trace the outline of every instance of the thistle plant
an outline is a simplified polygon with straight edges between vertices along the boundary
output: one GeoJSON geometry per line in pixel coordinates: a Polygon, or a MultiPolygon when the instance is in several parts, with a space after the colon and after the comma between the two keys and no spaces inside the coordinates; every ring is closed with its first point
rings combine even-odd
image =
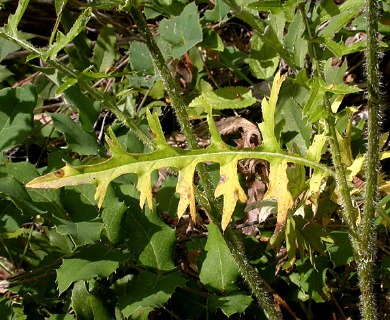
{"type": "MultiPolygon", "coordinates": [[[[345,319],[341,301],[345,291],[334,284],[341,280],[333,269],[344,270],[343,279],[350,278],[351,261],[355,260],[361,296],[360,309],[362,319],[378,319],[374,272],[376,260],[376,213],[378,209],[379,158],[390,157],[388,152],[380,155],[379,137],[380,91],[378,64],[378,1],[348,0],[341,4],[311,1],[252,1],[244,6],[242,1],[220,0],[202,5],[202,15],[195,2],[118,0],[87,2],[78,15],[68,13],[67,1],[55,1],[56,20],[46,48],[35,47],[18,28],[30,1],[20,0],[16,11],[0,31],[1,40],[5,48],[16,46],[29,52],[28,62],[40,77],[28,85],[0,88],[0,147],[5,150],[0,167],[0,205],[4,205],[0,218],[7,223],[0,230],[2,268],[10,275],[1,288],[14,291],[25,305],[33,298],[37,313],[72,312],[81,318],[146,318],[158,310],[178,319],[183,305],[192,303],[185,316],[196,318],[249,313],[259,318],[280,319],[288,312],[294,319],[313,316],[312,306],[328,302],[345,319]],[[225,142],[215,119],[233,113],[245,115],[247,106],[260,122],[253,125],[262,137],[260,145],[249,148],[225,142]],[[351,54],[365,51],[367,123],[351,124],[356,108],[348,99],[350,94],[363,96],[362,89],[344,80],[351,54]],[[28,163],[14,163],[6,157],[22,143],[34,142],[36,132],[43,134],[53,153],[48,156],[48,165],[38,169],[28,163]],[[169,145],[159,115],[169,108],[173,110],[188,147],[184,149],[169,145]],[[63,101],[62,107],[49,114],[51,130],[49,134],[32,122],[32,116],[47,99],[63,101]],[[207,233],[179,239],[179,221],[188,215],[192,224],[197,224],[200,208],[207,216],[207,233]],[[114,10],[133,24],[129,34],[130,43],[118,44],[117,23],[100,9],[114,10]],[[240,50],[219,34],[241,22],[249,39],[246,47],[240,50]],[[259,214],[258,237],[245,236],[237,230],[244,213],[252,210],[259,214]],[[366,15],[366,40],[347,45],[343,38],[353,33],[349,26],[361,23],[360,14],[366,15]],[[251,175],[238,173],[239,164],[249,160],[261,160],[267,171],[266,177],[254,169],[251,175]],[[188,98],[178,83],[174,69],[184,61],[192,79],[187,84],[188,98]],[[210,135],[207,148],[199,147],[193,125],[203,119],[210,135]],[[90,18],[104,23],[96,41],[86,38],[90,18]],[[106,127],[103,119],[97,142],[95,131],[100,122],[98,116],[104,109],[112,112],[117,120],[106,127]],[[362,192],[353,185],[353,176],[364,175],[363,209],[358,206],[362,192]],[[238,85],[213,76],[225,68],[238,85]],[[367,148],[356,149],[366,125],[367,148]],[[45,280],[48,290],[41,293],[44,299],[33,295],[45,280]],[[82,65],[81,52],[90,54],[91,65],[82,65]],[[169,167],[169,175],[156,181],[156,171],[163,172],[169,167]],[[295,310],[288,305],[297,301],[302,305],[295,310]],[[253,186],[253,180],[264,187],[261,192],[253,186]],[[78,115],[78,123],[71,120],[72,111],[78,115]],[[56,148],[57,140],[62,141],[65,147],[56,148]],[[53,86],[53,93],[41,88],[53,86]],[[154,24],[153,33],[147,19],[154,24]]],[[[0,303],[12,315],[21,313],[11,301],[3,298],[0,303]]]]}

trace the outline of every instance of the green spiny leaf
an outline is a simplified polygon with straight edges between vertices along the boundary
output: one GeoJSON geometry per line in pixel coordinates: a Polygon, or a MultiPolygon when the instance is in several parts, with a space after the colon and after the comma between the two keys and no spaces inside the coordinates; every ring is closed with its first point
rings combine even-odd
{"type": "Polygon", "coordinates": [[[25,11],[26,10],[30,0],[19,0],[17,8],[15,14],[10,15],[8,19],[8,23],[4,26],[4,31],[8,33],[10,33],[15,36],[17,36],[17,28],[20,21],[25,11]]]}
{"type": "MultiPolygon", "coordinates": [[[[111,154],[111,158],[100,163],[75,167],[69,164],[63,168],[28,182],[27,187],[38,188],[58,188],[64,186],[87,184],[97,185],[95,198],[101,208],[109,183],[113,180],[127,173],[134,173],[138,175],[138,189],[140,193],[140,203],[142,207],[146,201],[150,209],[153,205],[151,189],[151,173],[155,170],[166,167],[176,167],[179,171],[179,177],[176,191],[181,195],[178,207],[178,216],[181,217],[189,205],[191,215],[194,220],[196,212],[193,179],[194,171],[198,163],[209,162],[219,163],[221,167],[221,176],[224,177],[217,188],[215,195],[224,197],[223,227],[225,228],[229,222],[237,200],[245,201],[246,197],[237,180],[236,165],[239,160],[247,158],[265,159],[271,162],[271,172],[285,173],[285,167],[288,161],[310,166],[331,173],[333,172],[317,162],[309,161],[303,158],[286,154],[280,150],[278,141],[273,135],[275,106],[277,101],[278,92],[284,77],[276,77],[275,84],[271,93],[269,103],[264,99],[264,121],[261,125],[265,139],[263,146],[253,150],[239,150],[224,143],[216,131],[215,124],[210,113],[208,118],[211,134],[211,145],[205,150],[186,150],[170,147],[165,141],[157,116],[148,114],[148,118],[157,149],[153,152],[142,154],[133,154],[125,152],[111,130],[107,142],[111,154]],[[282,163],[282,169],[278,166],[282,163]]],[[[287,180],[280,184],[276,176],[274,180],[280,186],[287,188],[287,180]]],[[[288,205],[284,206],[280,204],[285,216],[288,205]]]]}
{"type": "Polygon", "coordinates": [[[271,151],[275,151],[280,150],[279,142],[276,136],[274,131],[275,127],[275,112],[280,88],[286,76],[281,76],[278,72],[275,76],[272,87],[270,96],[268,102],[265,97],[262,101],[263,123],[259,124],[259,128],[261,132],[263,141],[263,145],[265,149],[271,151]]]}

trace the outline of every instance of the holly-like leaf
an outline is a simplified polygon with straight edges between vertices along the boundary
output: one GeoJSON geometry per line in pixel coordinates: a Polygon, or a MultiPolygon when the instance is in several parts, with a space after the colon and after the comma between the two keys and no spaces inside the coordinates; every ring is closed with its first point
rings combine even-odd
{"type": "Polygon", "coordinates": [[[203,284],[212,289],[220,293],[224,293],[231,292],[237,289],[236,281],[239,274],[237,265],[233,258],[229,249],[218,227],[214,223],[210,223],[207,227],[208,231],[208,239],[205,247],[206,257],[202,264],[199,276],[203,284]]]}
{"type": "Polygon", "coordinates": [[[175,269],[173,251],[175,240],[176,242],[175,230],[166,225],[159,217],[155,211],[151,210],[145,210],[145,214],[133,209],[128,211],[127,226],[127,232],[132,235],[131,239],[128,243],[129,248],[140,263],[141,265],[154,270],[165,271],[171,271],[175,269]]]}
{"type": "MultiPolygon", "coordinates": [[[[186,281],[178,272],[174,272],[167,274],[157,274],[146,271],[137,276],[134,280],[130,281],[126,280],[125,295],[121,295],[118,302],[119,307],[125,317],[131,317],[133,319],[148,319],[148,314],[154,309],[158,307],[162,307],[168,300],[178,286],[183,286],[186,281]]],[[[123,286],[123,283],[118,283],[117,286],[123,286]]]]}
{"type": "Polygon", "coordinates": [[[252,301],[252,297],[247,295],[239,294],[233,294],[229,295],[221,296],[213,295],[208,299],[208,304],[211,310],[221,309],[224,314],[228,317],[236,313],[243,313],[248,306],[249,306],[252,301]]]}
{"type": "Polygon", "coordinates": [[[59,292],[60,294],[66,290],[74,282],[81,280],[89,280],[97,276],[103,277],[107,277],[117,269],[120,263],[130,258],[130,254],[125,254],[121,251],[110,250],[110,249],[100,244],[97,244],[92,246],[84,248],[72,258],[68,259],[63,259],[63,262],[61,266],[57,271],[57,279],[59,292]]]}
{"type": "Polygon", "coordinates": [[[76,282],[72,291],[72,298],[71,296],[72,307],[78,319],[110,319],[111,317],[108,306],[107,306],[105,301],[100,297],[93,293],[88,292],[85,280],[76,282]]]}

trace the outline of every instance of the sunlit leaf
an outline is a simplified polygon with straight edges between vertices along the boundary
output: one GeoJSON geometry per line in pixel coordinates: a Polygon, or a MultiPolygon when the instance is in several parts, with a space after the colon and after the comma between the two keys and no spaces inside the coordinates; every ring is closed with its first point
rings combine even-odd
{"type": "MultiPolygon", "coordinates": [[[[193,177],[195,168],[198,163],[207,162],[221,163],[221,173],[225,178],[220,181],[216,195],[224,197],[224,207],[227,212],[223,213],[224,228],[228,225],[236,200],[245,201],[245,195],[237,181],[235,164],[241,159],[250,158],[262,159],[271,161],[271,175],[274,170],[273,183],[282,187],[287,186],[288,179],[277,181],[276,172],[285,175],[286,166],[288,161],[311,166],[332,174],[332,172],[324,166],[316,162],[308,161],[303,158],[286,154],[279,149],[277,140],[270,136],[273,132],[273,114],[272,110],[263,118],[271,124],[261,123],[267,140],[271,141],[269,145],[253,150],[239,150],[224,143],[219,135],[211,116],[208,119],[210,125],[211,139],[211,145],[205,150],[185,150],[170,147],[165,140],[157,115],[153,116],[147,112],[150,127],[158,147],[154,152],[142,154],[132,154],[125,152],[111,130],[110,137],[107,141],[112,158],[96,164],[86,165],[76,167],[68,164],[63,168],[56,171],[35,179],[27,184],[27,187],[38,188],[58,188],[64,186],[86,184],[92,184],[96,185],[95,199],[101,208],[109,183],[113,180],[127,173],[136,173],[138,177],[138,188],[140,192],[140,202],[142,206],[146,202],[150,208],[152,207],[151,182],[151,175],[154,170],[166,167],[175,167],[179,169],[179,177],[176,191],[180,194],[180,201],[178,207],[178,214],[180,218],[189,205],[191,216],[194,220],[196,215],[195,204],[195,198],[193,190],[193,177]],[[228,184],[233,183],[234,189],[228,184]]],[[[287,196],[285,199],[286,203],[280,205],[280,211],[285,213],[290,202],[287,191],[280,193],[287,196]]],[[[276,105],[277,92],[271,92],[269,105],[276,105]]],[[[277,188],[272,186],[271,190],[277,188]]]]}
{"type": "Polygon", "coordinates": [[[274,161],[270,162],[269,188],[264,197],[265,199],[269,199],[274,198],[277,200],[277,225],[276,234],[284,226],[288,215],[288,211],[292,206],[294,204],[294,200],[288,188],[289,179],[287,173],[287,169],[288,163],[286,160],[280,161],[274,161]]]}
{"type": "Polygon", "coordinates": [[[263,145],[266,150],[275,151],[280,149],[279,141],[275,135],[275,114],[276,106],[280,89],[283,82],[286,76],[280,76],[280,73],[277,73],[274,79],[269,99],[268,101],[265,97],[262,101],[263,123],[259,124],[259,128],[261,132],[263,141],[263,145]]]}
{"type": "Polygon", "coordinates": [[[167,20],[167,19],[162,20],[159,27],[161,37],[167,41],[172,45],[172,55],[175,59],[179,58],[183,55],[190,49],[198,43],[202,41],[202,30],[200,24],[198,12],[195,3],[192,2],[186,6],[180,15],[172,19],[167,20]]]}
{"type": "Polygon", "coordinates": [[[260,38],[255,33],[251,40],[251,51],[250,55],[249,64],[251,71],[254,76],[259,79],[269,79],[273,76],[277,69],[279,64],[279,57],[276,52],[272,47],[267,44],[263,42],[262,38],[260,38]]]}

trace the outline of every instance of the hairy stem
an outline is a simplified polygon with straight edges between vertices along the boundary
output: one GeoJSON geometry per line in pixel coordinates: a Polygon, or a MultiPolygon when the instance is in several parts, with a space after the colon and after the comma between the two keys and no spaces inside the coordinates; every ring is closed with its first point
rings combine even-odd
{"type": "MultiPolygon", "coordinates": [[[[357,220],[358,214],[357,209],[353,204],[352,198],[350,192],[350,188],[348,184],[346,168],[342,161],[340,145],[337,138],[337,134],[335,124],[335,117],[331,109],[328,97],[325,94],[323,102],[328,112],[326,120],[327,128],[329,137],[329,141],[335,172],[334,176],[336,180],[337,186],[342,204],[343,219],[349,229],[349,233],[355,256],[359,255],[358,235],[357,220]]],[[[324,78],[317,59],[315,44],[309,41],[309,51],[310,59],[314,65],[313,76],[320,78],[324,78]]],[[[308,17],[302,5],[299,7],[309,38],[313,36],[310,29],[310,22],[308,17]]]]}
{"type": "MultiPolygon", "coordinates": [[[[187,140],[188,146],[193,149],[197,149],[198,147],[195,136],[192,130],[184,101],[180,97],[180,90],[171,73],[147,25],[144,17],[137,5],[137,1],[133,0],[131,5],[129,11],[137,26],[140,33],[144,38],[150,53],[158,69],[175,111],[183,132],[187,140]]],[[[251,288],[253,293],[266,313],[269,319],[280,319],[280,316],[274,307],[260,277],[256,271],[247,260],[243,251],[243,246],[233,233],[228,229],[224,235],[225,239],[232,254],[243,276],[251,288]]],[[[218,201],[213,201],[214,197],[214,189],[212,185],[206,169],[204,165],[199,165],[197,168],[206,196],[210,210],[209,214],[211,219],[215,221],[220,221],[222,206],[218,201]]],[[[206,198],[202,197],[203,201],[206,198]]]]}
{"type": "MultiPolygon", "coordinates": [[[[138,28],[138,30],[145,41],[152,58],[155,63],[170,99],[183,133],[186,137],[188,146],[192,149],[197,149],[199,148],[189,120],[186,105],[180,96],[180,89],[172,75],[159,48],[158,47],[146,23],[146,21],[143,15],[138,8],[137,1],[133,1],[133,5],[128,9],[131,15],[138,28]]],[[[211,185],[211,183],[204,165],[198,165],[197,167],[199,176],[205,186],[205,192],[208,199],[212,199],[214,196],[214,191],[211,185]]]]}
{"type": "Polygon", "coordinates": [[[376,232],[374,224],[375,213],[378,197],[377,193],[379,158],[379,123],[380,103],[380,78],[378,68],[378,17],[379,13],[377,0],[366,0],[367,45],[366,54],[367,90],[367,101],[368,119],[367,124],[368,128],[367,135],[368,140],[366,158],[366,179],[364,201],[362,220],[359,230],[361,254],[358,258],[358,266],[361,295],[361,314],[363,319],[377,319],[377,309],[374,291],[374,265],[376,257],[376,232]]]}
{"type": "MultiPolygon", "coordinates": [[[[281,317],[275,309],[273,305],[269,294],[269,290],[267,290],[268,285],[262,278],[255,269],[250,263],[245,253],[245,249],[242,243],[234,233],[231,229],[227,228],[224,234],[224,238],[236,262],[239,267],[240,273],[250,286],[254,296],[257,298],[264,311],[266,315],[269,319],[280,319],[281,317]]],[[[292,315],[296,318],[294,314],[292,315]]]]}
{"type": "Polygon", "coordinates": [[[341,157],[341,153],[340,146],[337,139],[337,135],[334,121],[334,116],[330,115],[327,121],[328,126],[329,138],[329,142],[331,149],[332,157],[334,165],[335,172],[335,176],[341,200],[343,204],[342,208],[343,212],[343,219],[346,223],[349,228],[349,233],[354,251],[355,255],[359,254],[358,236],[356,223],[358,215],[357,209],[353,204],[347,179],[346,180],[347,175],[346,168],[342,161],[341,157]]]}
{"type": "MultiPolygon", "coordinates": [[[[363,319],[377,319],[377,308],[374,290],[374,266],[376,255],[376,232],[373,219],[374,221],[377,199],[377,190],[378,178],[377,174],[379,163],[379,121],[378,117],[380,110],[380,98],[379,87],[380,89],[378,66],[378,25],[377,21],[379,14],[377,0],[366,0],[367,42],[366,60],[367,76],[367,95],[368,99],[367,103],[368,115],[368,141],[366,159],[366,180],[364,202],[360,224],[357,209],[353,204],[347,179],[346,169],[341,159],[341,152],[337,137],[334,116],[329,105],[328,99],[325,96],[325,104],[327,107],[329,115],[327,121],[331,149],[335,170],[335,175],[340,196],[343,206],[343,218],[349,228],[349,233],[357,265],[359,277],[359,285],[361,293],[361,314],[363,319]]],[[[320,69],[316,68],[316,76],[322,77],[320,69]]],[[[310,52],[315,52],[313,48],[310,52]]],[[[305,15],[302,16],[307,19],[305,15]]]]}

